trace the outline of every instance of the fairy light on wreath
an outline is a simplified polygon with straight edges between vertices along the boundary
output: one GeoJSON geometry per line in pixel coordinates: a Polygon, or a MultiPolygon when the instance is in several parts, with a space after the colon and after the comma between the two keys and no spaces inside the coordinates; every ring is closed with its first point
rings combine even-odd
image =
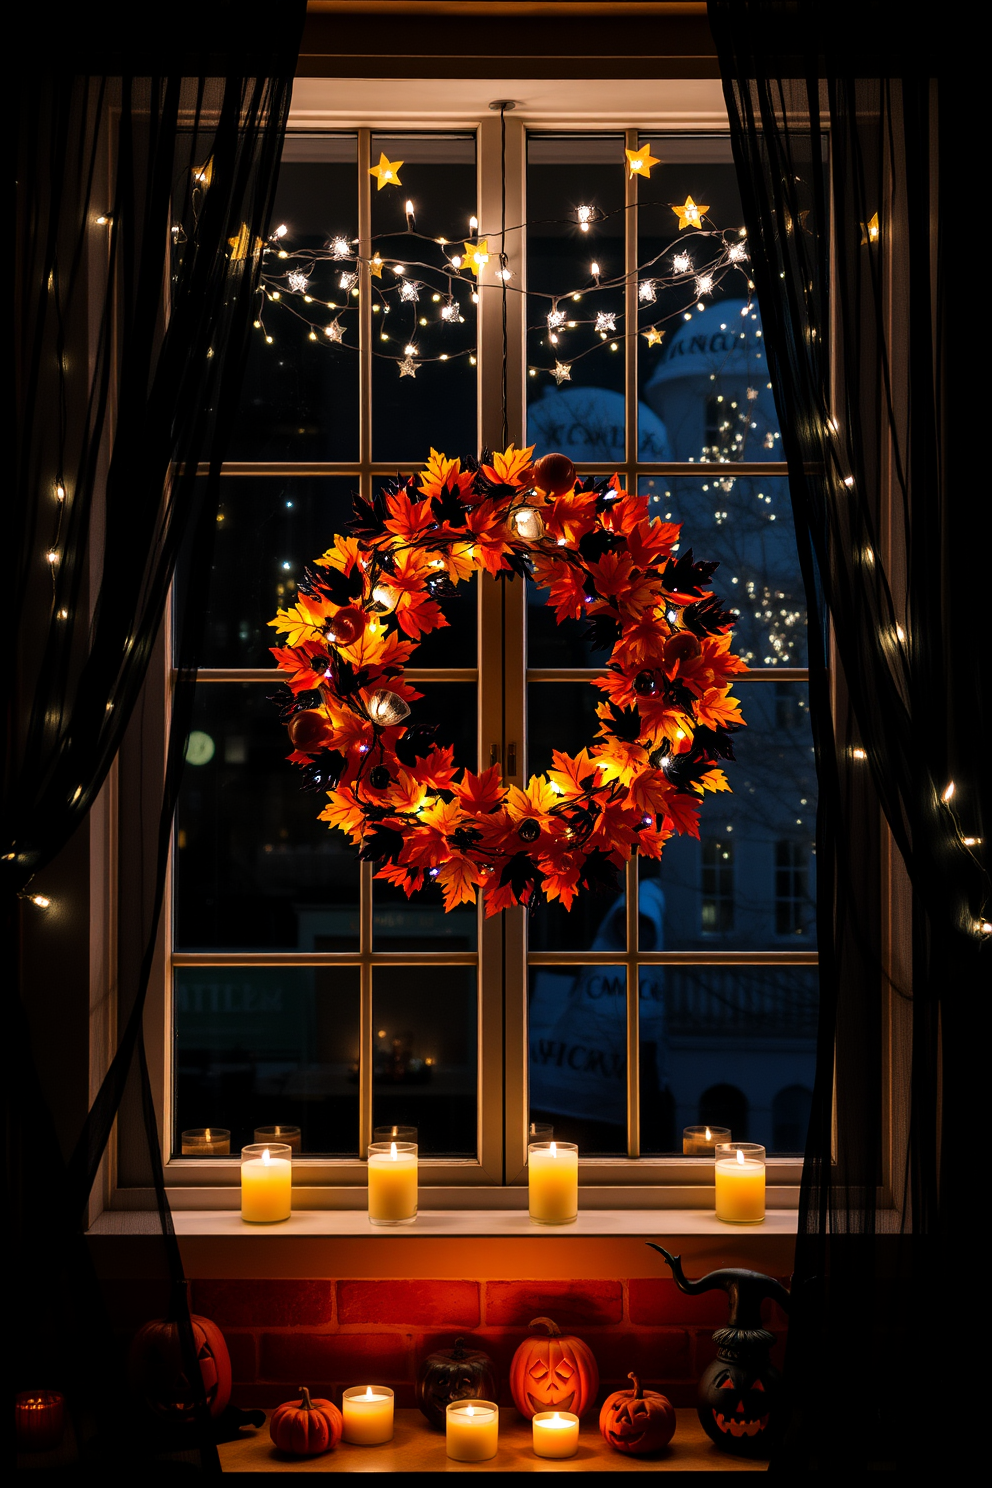
{"type": "Polygon", "coordinates": [[[579,479],[569,458],[556,453],[531,464],[532,451],[508,449],[463,462],[433,451],[423,473],[388,483],[371,501],[356,497],[353,528],[305,570],[295,604],[269,622],[286,640],[272,650],[288,685],[274,697],[294,748],[288,759],[302,770],[303,786],[328,796],[319,819],[347,834],[377,875],[412,895],[430,881],[440,885],[447,911],[483,896],[487,914],[556,897],[569,909],[580,891],[608,885],[634,851],[657,858],[672,834],[698,835],[702,794],[730,789],[723,766],[734,757],[733,736],[744,724],[731,682],[747,666],[730,650],[733,617],[709,587],[715,565],[679,555],[680,527],[648,514],[648,496],[625,491],[618,477],[579,479]],[[480,570],[508,580],[518,576],[546,589],[558,618],[585,618],[595,646],[612,650],[608,669],[591,684],[600,692],[595,736],[575,755],[554,751],[552,769],[520,788],[503,782],[499,764],[479,773],[458,766],[452,746],[437,743],[435,723],[411,716],[421,696],[404,674],[422,636],[447,625],[443,601],[480,570]]]}

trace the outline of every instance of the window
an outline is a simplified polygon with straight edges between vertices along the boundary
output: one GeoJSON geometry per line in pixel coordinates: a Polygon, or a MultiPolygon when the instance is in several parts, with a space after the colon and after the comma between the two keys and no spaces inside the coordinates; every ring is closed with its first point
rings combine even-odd
{"type": "MultiPolygon", "coordinates": [[[[195,727],[176,830],[171,971],[174,1062],[168,1103],[174,1174],[185,1127],[225,1125],[236,1149],[264,1125],[299,1124],[316,1182],[362,1183],[361,1155],[377,1124],[416,1124],[429,1184],[522,1182],[529,1123],[541,1121],[581,1146],[585,1181],[657,1181],[665,1155],[680,1150],[680,1128],[733,1101],[748,1136],[774,1149],[773,1092],[811,1084],[815,1027],[815,948],[806,907],[802,950],[776,945],[782,900],[775,843],[804,815],[811,832],[816,792],[805,706],[804,603],[759,317],[740,275],[678,312],[670,293],[640,295],[638,266],[674,249],[679,227],[669,205],[692,193],[719,226],[737,226],[741,215],[728,141],[715,135],[538,126],[507,114],[507,255],[517,283],[533,294],[584,293],[600,277],[628,275],[626,286],[594,302],[616,328],[549,327],[543,302],[507,294],[507,415],[511,438],[569,454],[583,473],[619,473],[649,498],[652,514],[685,523],[685,543],[721,564],[717,588],[738,613],[737,647],[752,669],[740,685],[748,728],[735,738],[734,794],[706,797],[701,840],[673,839],[660,863],[631,863],[619,891],[485,922],[465,908],[446,916],[430,890],[409,902],[357,862],[344,839],[316,820],[320,794],[301,792],[273,706],[267,619],[349,516],[353,490],[368,498],[386,476],[419,468],[430,446],[461,454],[500,442],[503,341],[498,286],[473,294],[418,266],[419,299],[387,306],[367,268],[320,266],[309,283],[313,322],[298,319],[276,298],[262,303],[236,446],[226,467],[195,727]],[[647,144],[663,163],[662,190],[626,178],[623,150],[647,144]],[[415,345],[416,377],[399,376],[398,355],[415,345]],[[589,233],[579,226],[578,205],[596,209],[589,233]],[[552,368],[567,356],[572,375],[558,383],[552,368]]],[[[406,674],[424,695],[413,721],[436,721],[462,765],[499,763],[515,784],[549,767],[552,748],[580,749],[595,733],[592,678],[605,661],[576,621],[558,625],[540,590],[485,582],[445,607],[452,626],[424,641],[406,674]]],[[[295,248],[341,239],[396,266],[416,261],[404,203],[413,199],[417,231],[450,237],[498,228],[501,196],[499,118],[481,115],[473,128],[302,130],[288,136],[276,212],[295,248]],[[401,191],[377,191],[368,170],[381,155],[405,162],[401,191]]],[[[706,243],[696,239],[691,273],[704,275],[706,243]]],[[[809,898],[792,868],[790,903],[809,898]]]]}
{"type": "Polygon", "coordinates": [[[807,932],[810,909],[808,890],[808,868],[809,848],[806,843],[788,839],[776,843],[776,934],[781,935],[802,935],[807,932]]]}

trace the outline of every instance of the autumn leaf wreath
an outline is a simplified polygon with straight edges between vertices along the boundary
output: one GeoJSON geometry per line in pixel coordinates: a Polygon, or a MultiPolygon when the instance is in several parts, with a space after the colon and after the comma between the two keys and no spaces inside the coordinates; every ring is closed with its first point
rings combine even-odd
{"type": "Polygon", "coordinates": [[[748,668],[730,649],[733,619],[708,586],[716,563],[694,562],[691,550],[678,557],[680,526],[648,516],[648,497],[623,490],[619,478],[578,478],[569,458],[553,453],[531,464],[532,450],[509,449],[464,462],[435,452],[420,475],[389,482],[371,503],[356,497],[354,524],[305,573],[296,604],[269,622],[287,641],[272,651],[289,684],[275,697],[294,748],[288,760],[303,769],[303,789],[326,790],[328,801],[319,818],[346,833],[382,878],[412,894],[429,882],[441,885],[446,911],[483,895],[487,913],[558,898],[569,910],[580,890],[608,886],[634,851],[655,858],[673,833],[698,835],[701,795],[730,789],[720,761],[733,759],[732,734],[744,725],[730,679],[748,668]],[[455,764],[453,747],[436,743],[436,725],[404,723],[418,694],[403,672],[422,635],[448,624],[441,603],[478,569],[497,577],[520,575],[546,588],[559,620],[585,618],[596,647],[612,649],[609,664],[591,684],[603,693],[596,738],[576,755],[553,751],[553,768],[521,788],[503,783],[498,763],[478,774],[455,764]]]}

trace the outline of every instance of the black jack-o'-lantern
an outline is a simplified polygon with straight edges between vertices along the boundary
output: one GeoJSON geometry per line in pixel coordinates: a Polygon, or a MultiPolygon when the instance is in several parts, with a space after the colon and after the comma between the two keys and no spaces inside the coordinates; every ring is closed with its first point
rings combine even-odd
{"type": "Polygon", "coordinates": [[[454,1349],[438,1351],[427,1356],[419,1367],[416,1388],[417,1404],[429,1422],[437,1429],[446,1429],[446,1406],[452,1401],[477,1399],[496,1400],[498,1387],[495,1365],[489,1355],[482,1350],[464,1347],[464,1338],[457,1338],[454,1349]]]}
{"type": "Polygon", "coordinates": [[[765,1457],[782,1425],[780,1373],[770,1364],[769,1351],[776,1338],[762,1326],[760,1311],[763,1298],[775,1300],[787,1312],[789,1308],[789,1293],[776,1279],[757,1272],[733,1268],[719,1269],[696,1281],[685,1278],[680,1260],[657,1244],[647,1242],[667,1260],[679,1289],[690,1296],[718,1288],[727,1292],[730,1311],[728,1325],[712,1334],[718,1349],[717,1359],[705,1370],[698,1383],[697,1411],[702,1428],[720,1449],[742,1456],[765,1457]]]}
{"type": "MultiPolygon", "coordinates": [[[[144,1324],[133,1337],[128,1358],[128,1373],[133,1391],[158,1418],[174,1424],[185,1425],[196,1419],[196,1398],[187,1373],[180,1341],[179,1318],[186,1301],[187,1282],[174,1284],[168,1317],[144,1324]]],[[[207,1405],[212,1418],[220,1416],[228,1405],[232,1387],[232,1368],[229,1353],[221,1330],[207,1317],[190,1314],[193,1341],[207,1405]]]]}

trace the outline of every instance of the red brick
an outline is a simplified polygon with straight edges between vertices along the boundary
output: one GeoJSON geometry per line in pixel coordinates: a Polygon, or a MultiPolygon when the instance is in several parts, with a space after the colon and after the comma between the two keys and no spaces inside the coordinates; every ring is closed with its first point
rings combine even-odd
{"type": "Polygon", "coordinates": [[[399,1333],[363,1334],[267,1334],[261,1338],[261,1378],[296,1384],[309,1380],[391,1384],[413,1379],[413,1351],[411,1337],[399,1333]]]}
{"type": "Polygon", "coordinates": [[[340,1324],[367,1324],[374,1323],[425,1326],[473,1328],[480,1323],[479,1285],[476,1281],[458,1280],[391,1280],[387,1281],[342,1281],[338,1283],[338,1316],[340,1324]]]}
{"type": "Polygon", "coordinates": [[[628,1304],[630,1321],[635,1324],[708,1326],[715,1328],[727,1325],[728,1305],[726,1294],[719,1290],[695,1296],[682,1294],[672,1279],[647,1279],[631,1279],[628,1283],[628,1304]]]}
{"type": "Polygon", "coordinates": [[[257,1373],[257,1344],[255,1335],[251,1333],[237,1333],[224,1330],[224,1336],[231,1356],[233,1377],[236,1382],[250,1382],[255,1380],[257,1373]]]}
{"type": "Polygon", "coordinates": [[[222,1327],[315,1327],[334,1323],[333,1283],[321,1280],[199,1280],[193,1284],[194,1310],[211,1318],[222,1327]]]}
{"type": "Polygon", "coordinates": [[[579,1281],[491,1281],[485,1284],[485,1317],[487,1325],[526,1325],[535,1317],[545,1315],[551,1317],[563,1330],[575,1326],[616,1323],[623,1319],[622,1286],[618,1281],[598,1280],[579,1281]]]}
{"type": "Polygon", "coordinates": [[[690,1358],[690,1336],[685,1329],[661,1329],[611,1330],[585,1339],[592,1347],[603,1379],[625,1382],[628,1371],[636,1371],[644,1384],[667,1380],[684,1379],[691,1375],[690,1358]]]}

